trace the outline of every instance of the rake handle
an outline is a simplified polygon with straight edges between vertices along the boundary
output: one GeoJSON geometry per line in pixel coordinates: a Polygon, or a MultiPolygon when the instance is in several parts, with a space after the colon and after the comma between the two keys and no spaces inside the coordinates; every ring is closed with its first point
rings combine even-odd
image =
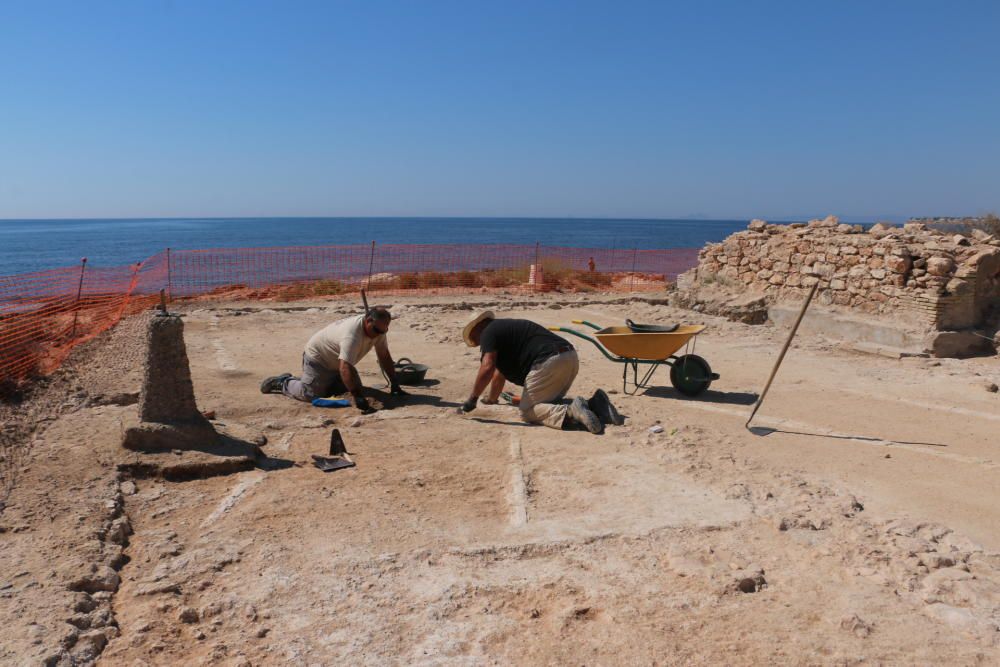
{"type": "Polygon", "coordinates": [[[812,287],[801,309],[785,343],[773,367],[769,377],[760,396],[757,400],[749,417],[744,427],[748,429],[750,423],[756,414],[759,408],[762,404],[792,341],[819,285],[819,280],[812,287]]]}

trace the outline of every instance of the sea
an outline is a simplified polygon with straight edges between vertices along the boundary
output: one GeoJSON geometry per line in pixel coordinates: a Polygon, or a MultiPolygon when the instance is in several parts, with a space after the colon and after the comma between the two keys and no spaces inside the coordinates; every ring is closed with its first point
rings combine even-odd
{"type": "Polygon", "coordinates": [[[371,242],[401,244],[532,244],[592,248],[640,249],[701,247],[707,242],[716,242],[747,226],[747,220],[558,218],[241,218],[0,220],[0,276],[78,265],[85,256],[90,267],[125,265],[141,261],[165,249],[203,249],[233,247],[257,247],[366,244],[371,242]]]}

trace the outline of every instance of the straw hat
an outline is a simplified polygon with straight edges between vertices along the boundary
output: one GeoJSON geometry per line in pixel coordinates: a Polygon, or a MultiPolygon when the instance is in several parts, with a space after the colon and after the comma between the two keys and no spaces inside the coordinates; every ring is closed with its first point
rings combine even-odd
{"type": "Polygon", "coordinates": [[[479,313],[465,325],[462,334],[464,340],[469,347],[476,347],[476,343],[471,340],[471,332],[479,323],[485,320],[494,320],[496,315],[491,311],[487,310],[479,313]]]}

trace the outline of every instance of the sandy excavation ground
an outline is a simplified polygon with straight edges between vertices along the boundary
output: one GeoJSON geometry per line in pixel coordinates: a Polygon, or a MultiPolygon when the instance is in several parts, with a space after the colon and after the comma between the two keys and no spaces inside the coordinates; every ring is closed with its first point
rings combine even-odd
{"type": "MultiPolygon", "coordinates": [[[[186,337],[199,406],[214,411],[218,427],[267,436],[265,468],[184,481],[129,476],[118,470],[122,424],[136,410],[137,370],[124,351],[79,364],[77,392],[39,432],[0,522],[0,663],[141,665],[542,664],[1000,664],[1000,397],[983,386],[1000,380],[1000,359],[951,360],[891,359],[845,351],[827,341],[802,339],[791,351],[756,423],[771,429],[750,433],[743,424],[786,333],[770,325],[748,326],[623,297],[556,295],[527,306],[500,296],[472,298],[393,298],[392,352],[431,365],[429,386],[415,388],[412,400],[362,418],[349,409],[319,409],[258,391],[261,377],[297,368],[303,343],[314,330],[356,308],[346,301],[270,305],[259,303],[185,307],[186,337]],[[628,421],[600,436],[521,425],[513,407],[485,407],[465,417],[453,411],[468,392],[479,357],[460,343],[460,327],[481,304],[548,325],[591,321],[706,322],[696,348],[722,376],[700,400],[680,398],[661,369],[657,387],[633,397],[621,394],[621,369],[582,340],[575,394],[608,388],[628,421]],[[340,428],[358,467],[326,474],[309,465],[310,454],[324,454],[333,428],[340,428]]],[[[366,384],[383,387],[373,354],[360,364],[366,384]]],[[[109,350],[127,349],[135,327],[112,334],[109,350]]]]}

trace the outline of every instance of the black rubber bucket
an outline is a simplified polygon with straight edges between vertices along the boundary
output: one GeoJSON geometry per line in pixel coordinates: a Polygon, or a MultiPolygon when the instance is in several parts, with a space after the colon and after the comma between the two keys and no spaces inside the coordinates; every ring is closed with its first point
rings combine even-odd
{"type": "Polygon", "coordinates": [[[395,365],[395,373],[397,381],[402,385],[420,385],[424,380],[429,367],[425,365],[412,362],[413,361],[406,357],[398,359],[395,365]]]}

